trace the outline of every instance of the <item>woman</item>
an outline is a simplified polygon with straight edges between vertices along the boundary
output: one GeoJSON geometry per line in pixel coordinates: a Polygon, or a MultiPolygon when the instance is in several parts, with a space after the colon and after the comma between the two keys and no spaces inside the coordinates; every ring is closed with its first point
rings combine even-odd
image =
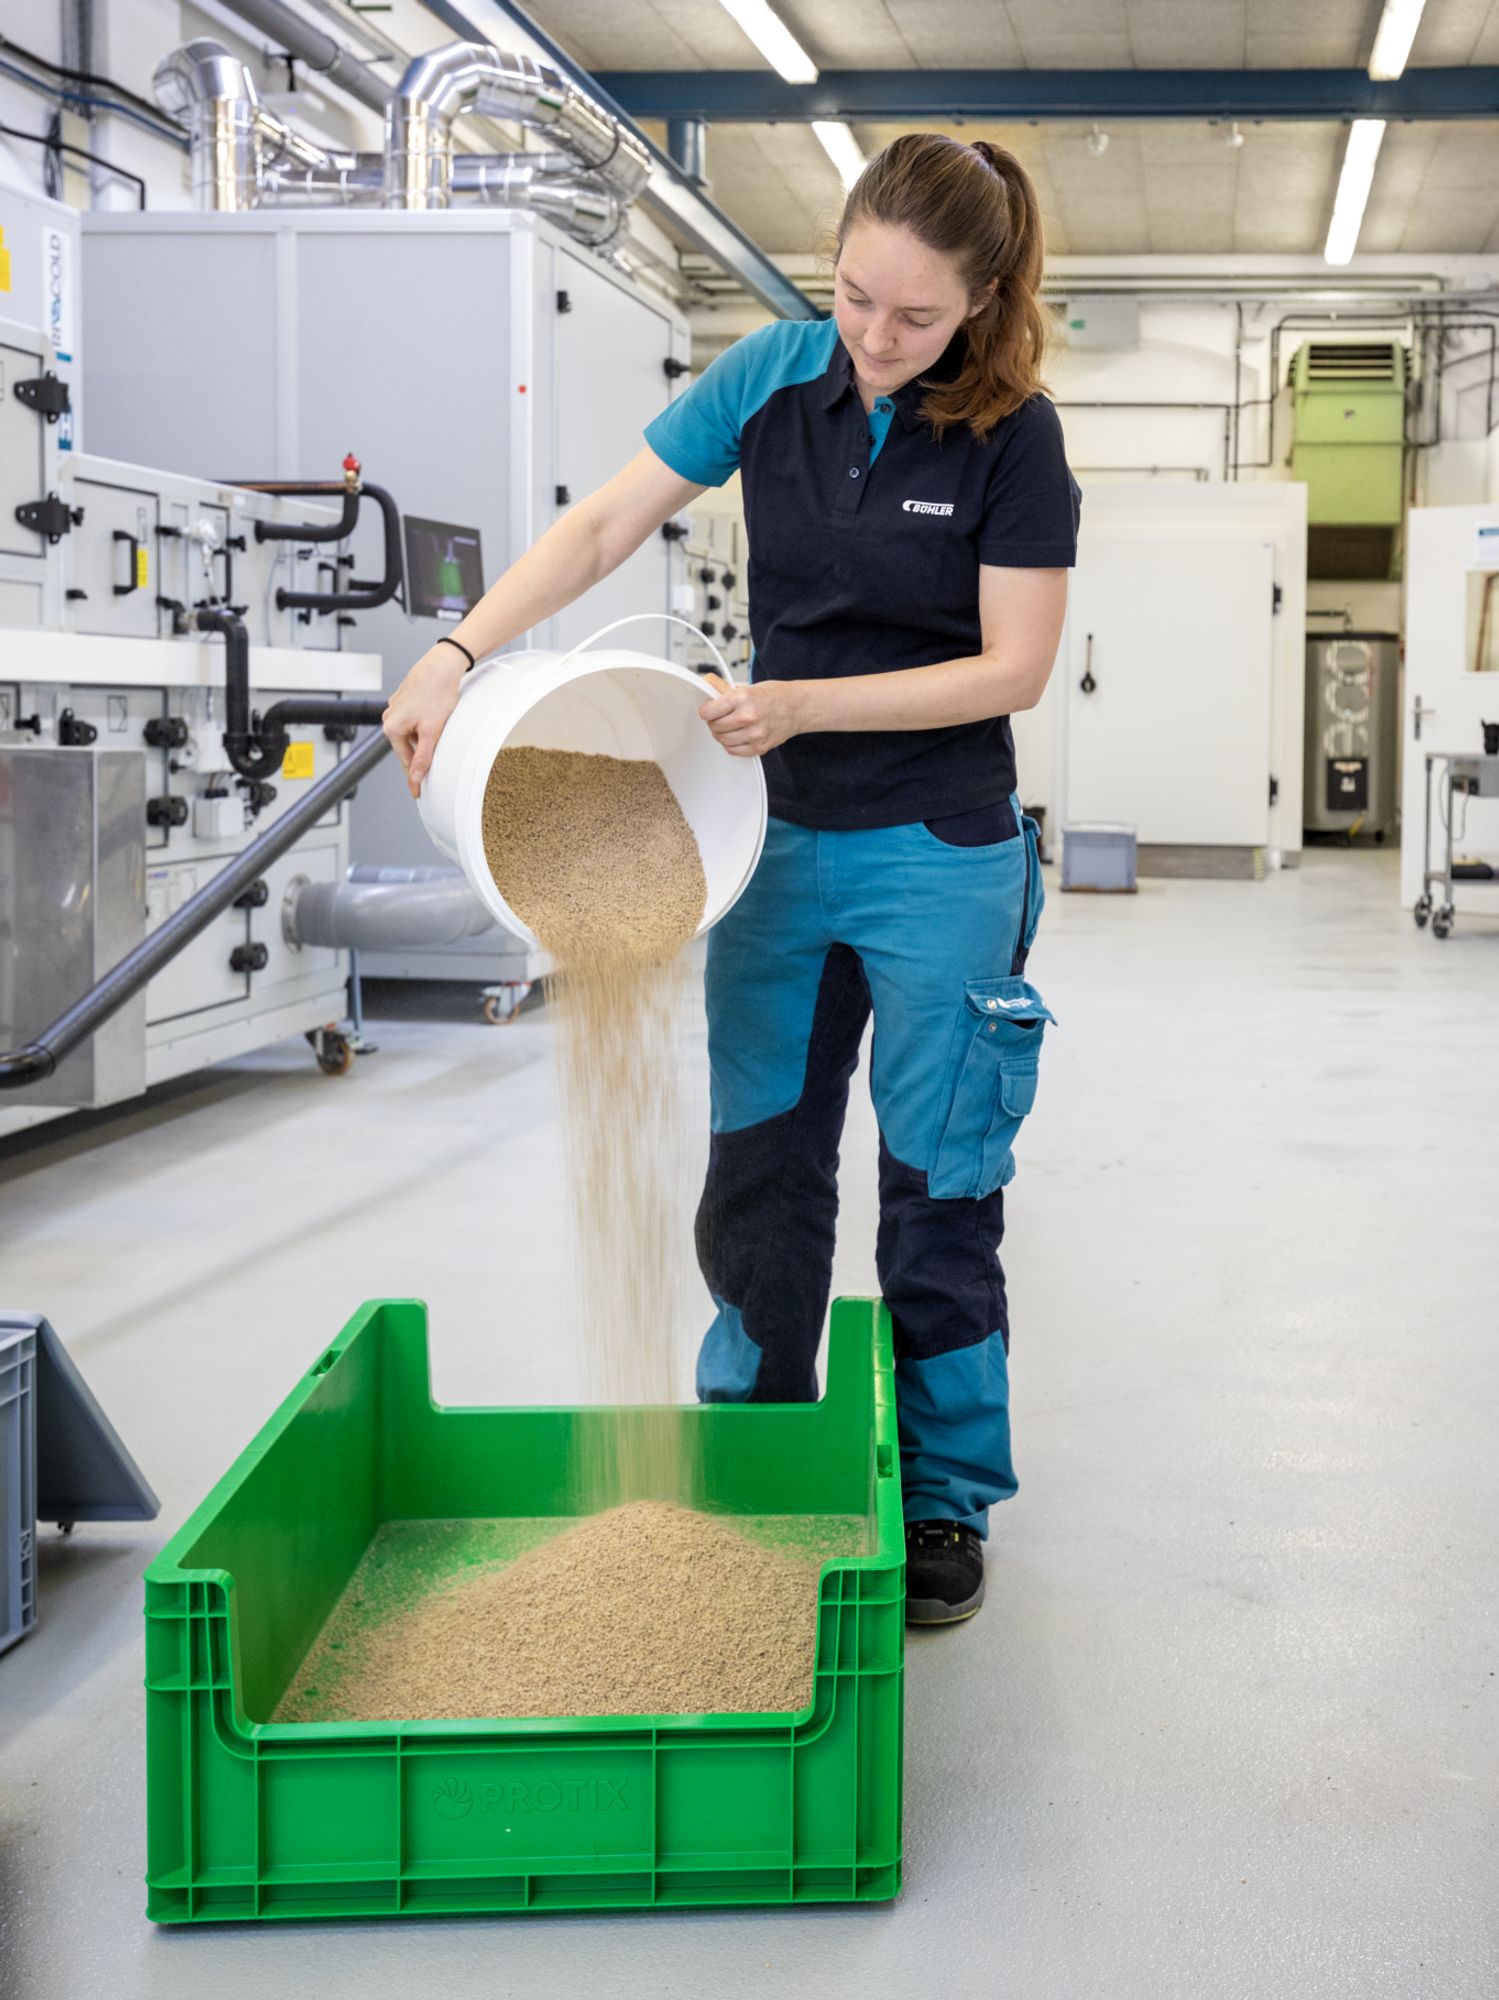
{"type": "Polygon", "coordinates": [[[980,1607],[988,1508],[1016,1491],[1009,1443],[1006,1294],[998,1256],[1013,1137],[1033,1098],[1046,1009],[1022,975],[1043,902],[1034,824],[1020,815],[1008,715],[1041,699],[1061,632],[1079,503],[1053,408],[1040,393],[1042,233],[1032,184],[1007,151],[928,134],[899,138],[871,163],[849,195],[839,229],[833,321],[775,323],[738,342],[646,430],[646,447],[613,480],[562,518],[406,676],[384,718],[415,795],[469,663],[541,623],[599,581],[707,487],[743,470],[755,681],[704,703],[700,714],[729,755],[763,758],[772,815],[763,859],[743,898],[709,935],[707,993],[712,1090],[712,1153],[696,1229],[700,1262],[717,1310],[697,1364],[701,1400],[809,1401],[832,1273],[838,1149],[850,1078],[867,1019],[875,1018],[870,1084],[881,1128],[878,1272],[893,1319],[907,1547],[908,1616],[916,1623],[956,1623],[980,1607]]]}

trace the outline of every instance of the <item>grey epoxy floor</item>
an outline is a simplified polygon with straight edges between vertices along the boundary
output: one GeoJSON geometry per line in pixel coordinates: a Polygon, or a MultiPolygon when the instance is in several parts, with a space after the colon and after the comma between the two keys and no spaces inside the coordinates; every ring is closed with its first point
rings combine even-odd
{"type": "MultiPolygon", "coordinates": [[[[343,1083],[319,1078],[297,1043],[210,1074],[88,1128],[32,1135],[0,1163],[6,1302],[49,1313],[164,1500],[159,1524],[44,1540],[42,1628],[0,1663],[0,1990],[24,2000],[246,1995],[849,1996],[1254,2000],[1490,2000],[1499,1988],[1498,1274],[1499,927],[1473,922],[1439,945],[1396,909],[1393,857],[1324,851],[1267,884],[1147,883],[1137,900],[1053,897],[1032,972],[1059,1017],[1009,1210],[1019,1497],[995,1521],[989,1605],[973,1624],[909,1646],[905,1893],[893,1907],[157,1932],[144,1921],[139,1571],[361,1298],[418,1292],[432,1303],[437,1391],[445,1401],[569,1400],[577,1385],[560,1299],[567,1266],[545,1012],[488,1030],[463,1008],[378,1023],[382,1051],[343,1083]]],[[[873,1139],[867,1106],[850,1121],[838,1288],[872,1289],[873,1139]]]]}

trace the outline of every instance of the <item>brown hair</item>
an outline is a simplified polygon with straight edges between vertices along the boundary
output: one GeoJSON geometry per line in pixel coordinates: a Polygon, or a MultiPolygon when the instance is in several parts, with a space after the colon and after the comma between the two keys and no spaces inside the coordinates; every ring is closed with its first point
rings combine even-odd
{"type": "Polygon", "coordinates": [[[850,191],[836,234],[840,253],[852,224],[865,218],[910,230],[925,246],[954,258],[972,295],[994,282],[993,294],[979,312],[964,323],[966,350],[955,380],[930,385],[921,410],[940,438],[947,427],[965,422],[981,440],[1042,387],[1039,372],[1048,324],[1038,296],[1043,270],[1042,226],[1034,186],[1016,158],[1008,151],[983,139],[968,145],[939,133],[916,133],[899,136],[871,161],[850,191]]]}

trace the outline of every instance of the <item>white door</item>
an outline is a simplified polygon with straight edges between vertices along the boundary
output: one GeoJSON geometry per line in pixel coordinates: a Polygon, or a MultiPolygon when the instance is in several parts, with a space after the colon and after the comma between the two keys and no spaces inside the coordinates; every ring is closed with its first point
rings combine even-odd
{"type": "Polygon", "coordinates": [[[1101,820],[1132,823],[1142,844],[1263,845],[1268,840],[1271,671],[1274,606],[1273,548],[1263,541],[1231,538],[1085,539],[1071,593],[1066,650],[1066,817],[1069,822],[1101,820]]]}
{"type": "MultiPolygon", "coordinates": [[[[562,252],[556,261],[557,284],[568,300],[568,311],[555,313],[554,424],[555,489],[538,525],[543,527],[619,471],[641,449],[643,428],[669,401],[669,383],[665,363],[672,350],[672,323],[663,311],[612,282],[586,258],[562,252]]],[[[657,533],[607,579],[553,620],[553,643],[562,648],[579,643],[604,624],[630,614],[668,611],[669,543],[657,533]]],[[[672,628],[654,621],[630,628],[608,642],[657,656],[669,652],[672,628]]]]}

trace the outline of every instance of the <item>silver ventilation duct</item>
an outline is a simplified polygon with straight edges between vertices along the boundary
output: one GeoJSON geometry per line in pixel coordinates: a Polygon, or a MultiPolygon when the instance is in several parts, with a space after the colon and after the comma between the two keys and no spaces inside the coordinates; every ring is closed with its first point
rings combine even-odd
{"type": "Polygon", "coordinates": [[[599,248],[615,239],[622,226],[626,207],[615,191],[578,172],[576,162],[561,154],[510,154],[455,155],[452,163],[451,194],[454,200],[473,201],[491,206],[531,208],[586,245],[599,248]]]}
{"type": "MultiPolygon", "coordinates": [[[[261,103],[249,70],[218,43],[202,38],[177,49],[159,64],[153,78],[153,90],[163,109],[189,126],[194,204],[199,210],[242,211],[264,204],[267,186],[289,187],[323,179],[330,188],[358,168],[351,156],[334,156],[289,127],[261,103]]],[[[378,202],[383,184],[383,163],[377,156],[367,163],[371,192],[362,198],[378,202]]]]}
{"type": "Polygon", "coordinates": [[[317,164],[288,163],[269,165],[262,179],[259,206],[283,208],[374,207],[383,204],[384,164],[381,155],[334,155],[317,164]]]}
{"type": "Polygon", "coordinates": [[[639,140],[550,64],[496,50],[488,44],[458,42],[412,60],[386,107],[386,205],[418,209],[447,207],[453,189],[451,124],[457,116],[470,112],[520,124],[547,135],[581,167],[595,171],[628,203],[639,193],[649,175],[651,158],[639,140]]]}
{"type": "Polygon", "coordinates": [[[248,70],[216,41],[198,38],[163,58],[152,79],[157,101],[167,113],[187,126],[190,137],[194,206],[201,210],[237,210],[254,207],[260,180],[259,125],[265,113],[248,70]]]}
{"type": "Polygon", "coordinates": [[[590,247],[602,250],[620,234],[628,205],[649,177],[649,155],[637,139],[550,65],[496,51],[484,44],[457,43],[412,61],[386,106],[386,146],[384,155],[333,153],[294,131],[260,103],[249,71],[216,42],[200,39],[176,51],[159,65],[153,82],[159,103],[190,127],[195,205],[201,209],[238,210],[262,206],[447,208],[453,201],[532,209],[590,247]],[[453,155],[452,126],[455,117],[471,111],[547,133],[562,150],[539,153],[453,155]]]}

